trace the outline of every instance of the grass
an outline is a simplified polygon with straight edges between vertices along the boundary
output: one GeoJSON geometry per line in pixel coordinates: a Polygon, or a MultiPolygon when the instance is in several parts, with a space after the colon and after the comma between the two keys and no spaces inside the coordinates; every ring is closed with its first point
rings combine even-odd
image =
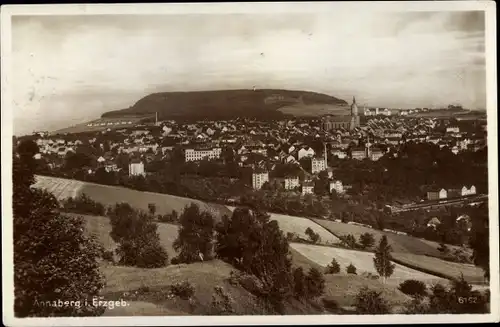
{"type": "MultiPolygon", "coordinates": [[[[271,220],[277,221],[280,228],[285,234],[285,237],[288,232],[293,233],[300,237],[304,239],[310,239],[305,233],[305,231],[309,226],[315,233],[319,234],[320,238],[319,244],[335,244],[340,242],[339,238],[333,234],[327,229],[311,220],[307,218],[300,217],[273,213],[269,213],[271,220]]],[[[226,206],[230,211],[234,211],[235,207],[231,206],[226,206]]]]}
{"type": "MultiPolygon", "coordinates": [[[[387,236],[388,241],[392,248],[393,252],[410,253],[418,255],[422,255],[438,257],[442,257],[441,253],[437,248],[439,247],[439,243],[421,239],[407,235],[400,235],[389,232],[384,232],[379,230],[366,227],[321,219],[312,219],[317,223],[325,228],[332,233],[339,237],[340,236],[351,234],[358,240],[359,240],[360,235],[367,232],[373,234],[377,245],[383,235],[387,236]]],[[[450,245],[450,249],[458,249],[459,247],[450,245]]]]}
{"type": "Polygon", "coordinates": [[[76,196],[84,193],[92,199],[105,205],[113,205],[120,202],[127,202],[133,207],[143,210],[147,212],[149,203],[155,203],[157,214],[168,214],[175,210],[180,214],[186,206],[195,203],[199,205],[202,210],[208,211],[213,214],[216,219],[220,219],[224,215],[231,214],[230,210],[226,206],[218,204],[210,204],[197,200],[165,194],[139,191],[117,186],[110,186],[59,178],[43,176],[37,176],[37,183],[33,186],[37,188],[42,188],[54,194],[58,200],[76,196]]]}
{"type": "Polygon", "coordinates": [[[473,284],[479,284],[484,282],[483,273],[482,269],[471,264],[465,264],[457,263],[441,260],[437,258],[419,255],[415,255],[406,253],[392,253],[394,261],[402,265],[430,273],[448,279],[459,278],[462,273],[465,280],[473,284]]]}
{"type": "MultiPolygon", "coordinates": [[[[357,269],[358,274],[365,272],[371,273],[377,275],[373,262],[374,254],[369,252],[365,252],[345,249],[296,243],[292,243],[291,247],[312,261],[323,267],[325,267],[335,258],[341,267],[341,271],[344,272],[347,266],[352,263],[357,269]]],[[[393,275],[387,279],[387,284],[394,285],[398,285],[406,279],[414,279],[421,280],[429,284],[434,284],[437,282],[447,282],[441,278],[401,265],[397,263],[393,275]]]]}

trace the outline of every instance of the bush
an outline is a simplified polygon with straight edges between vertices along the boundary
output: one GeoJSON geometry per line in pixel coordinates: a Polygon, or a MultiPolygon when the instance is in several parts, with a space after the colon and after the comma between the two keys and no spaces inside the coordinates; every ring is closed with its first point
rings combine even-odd
{"type": "Polygon", "coordinates": [[[406,294],[413,297],[422,297],[426,295],[426,284],[421,281],[417,280],[413,280],[409,279],[411,280],[406,280],[399,285],[399,290],[405,294],[406,294]]]}
{"type": "Polygon", "coordinates": [[[136,266],[142,268],[157,268],[166,266],[168,263],[168,255],[165,249],[157,244],[145,244],[139,251],[137,259],[136,266]]]}
{"type": "Polygon", "coordinates": [[[114,255],[113,251],[109,250],[105,250],[107,251],[103,251],[102,258],[104,260],[109,262],[114,263],[114,255]]]}
{"type": "Polygon", "coordinates": [[[176,283],[172,285],[171,286],[171,291],[174,295],[186,300],[190,298],[194,295],[195,291],[195,289],[193,285],[188,281],[184,281],[182,282],[176,283]]]}
{"type": "Polygon", "coordinates": [[[404,306],[403,313],[406,314],[428,314],[429,312],[429,308],[428,304],[424,303],[422,298],[418,297],[414,297],[411,301],[404,306]]]}
{"type": "Polygon", "coordinates": [[[357,313],[362,314],[386,314],[390,313],[390,308],[387,302],[383,299],[381,295],[383,293],[371,290],[364,286],[358,293],[356,297],[355,304],[357,313]]]}
{"type": "Polygon", "coordinates": [[[233,300],[229,294],[225,292],[223,288],[219,286],[214,287],[214,292],[215,292],[212,296],[212,301],[211,306],[212,310],[212,314],[219,315],[225,315],[234,313],[233,304],[233,300]]]}
{"type": "Polygon", "coordinates": [[[347,265],[346,272],[349,274],[357,274],[357,268],[351,263],[348,267],[347,265]]]}
{"type": "Polygon", "coordinates": [[[360,248],[355,238],[352,234],[347,234],[349,235],[342,236],[340,237],[341,243],[343,246],[354,249],[360,248]]]}
{"type": "Polygon", "coordinates": [[[364,249],[369,248],[373,246],[375,242],[375,238],[374,238],[373,234],[367,232],[360,235],[360,238],[359,243],[361,248],[364,249]]]}
{"type": "Polygon", "coordinates": [[[293,277],[294,287],[293,291],[296,298],[306,298],[307,296],[306,274],[304,272],[302,267],[298,267],[293,270],[293,277]]]}
{"type": "Polygon", "coordinates": [[[305,230],[305,234],[309,237],[310,241],[314,244],[318,243],[320,241],[320,237],[318,233],[316,233],[309,227],[305,230]]]}
{"type": "Polygon", "coordinates": [[[180,264],[179,259],[176,257],[175,257],[171,259],[171,263],[172,265],[176,265],[180,264]]]}
{"type": "Polygon", "coordinates": [[[327,298],[323,298],[323,300],[322,300],[324,308],[328,310],[329,312],[333,312],[335,313],[339,311],[339,307],[338,302],[333,299],[327,298]]]}
{"type": "Polygon", "coordinates": [[[81,214],[97,215],[101,216],[105,214],[105,206],[99,202],[93,201],[90,197],[83,193],[74,198],[70,197],[62,201],[62,207],[64,211],[81,214]]]}
{"type": "Polygon", "coordinates": [[[338,263],[335,258],[333,258],[331,263],[327,266],[325,273],[328,274],[335,274],[340,273],[341,269],[340,270],[340,266],[338,263]]]}

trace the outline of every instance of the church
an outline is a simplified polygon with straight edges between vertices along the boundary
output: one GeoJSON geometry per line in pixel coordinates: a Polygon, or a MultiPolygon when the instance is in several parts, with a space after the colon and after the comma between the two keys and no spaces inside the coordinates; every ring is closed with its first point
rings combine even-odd
{"type": "Polygon", "coordinates": [[[360,126],[360,118],[358,114],[358,108],[356,102],[355,97],[353,97],[353,101],[351,107],[351,115],[327,115],[322,117],[321,128],[326,131],[338,129],[343,128],[343,129],[352,130],[355,128],[360,126]]]}

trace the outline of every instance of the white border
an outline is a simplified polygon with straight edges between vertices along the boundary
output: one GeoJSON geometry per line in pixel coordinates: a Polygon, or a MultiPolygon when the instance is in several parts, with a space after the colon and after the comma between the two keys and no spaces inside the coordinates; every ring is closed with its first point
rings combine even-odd
{"type": "Polygon", "coordinates": [[[343,2],[329,3],[323,2],[267,3],[155,4],[114,4],[16,5],[1,6],[1,93],[2,109],[1,113],[2,125],[1,135],[2,179],[2,235],[3,319],[4,324],[10,326],[97,326],[120,325],[128,326],[159,325],[177,325],[181,326],[202,325],[251,325],[260,324],[279,325],[338,324],[436,323],[499,322],[499,292],[498,234],[497,133],[496,17],[496,3],[492,1],[440,1],[424,2],[413,1],[409,2],[343,2]],[[201,316],[179,317],[175,316],[155,317],[99,317],[77,318],[13,318],[13,278],[12,213],[11,203],[12,193],[12,137],[13,133],[12,100],[9,79],[12,73],[10,64],[11,38],[11,15],[130,15],[145,14],[154,15],[179,14],[284,13],[325,12],[343,10],[347,13],[354,10],[399,11],[463,11],[478,10],[486,12],[486,52],[489,178],[491,285],[491,313],[483,315],[393,315],[375,316],[371,315],[261,316],[201,316]]]}

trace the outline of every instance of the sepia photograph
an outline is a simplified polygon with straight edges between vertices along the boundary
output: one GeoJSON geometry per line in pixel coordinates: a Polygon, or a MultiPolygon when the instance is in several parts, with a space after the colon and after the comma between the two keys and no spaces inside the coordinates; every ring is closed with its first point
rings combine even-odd
{"type": "Polygon", "coordinates": [[[363,2],[59,5],[1,6],[2,190],[3,323],[8,326],[287,324],[499,322],[496,31],[496,3],[488,1],[390,2],[363,2]]]}

